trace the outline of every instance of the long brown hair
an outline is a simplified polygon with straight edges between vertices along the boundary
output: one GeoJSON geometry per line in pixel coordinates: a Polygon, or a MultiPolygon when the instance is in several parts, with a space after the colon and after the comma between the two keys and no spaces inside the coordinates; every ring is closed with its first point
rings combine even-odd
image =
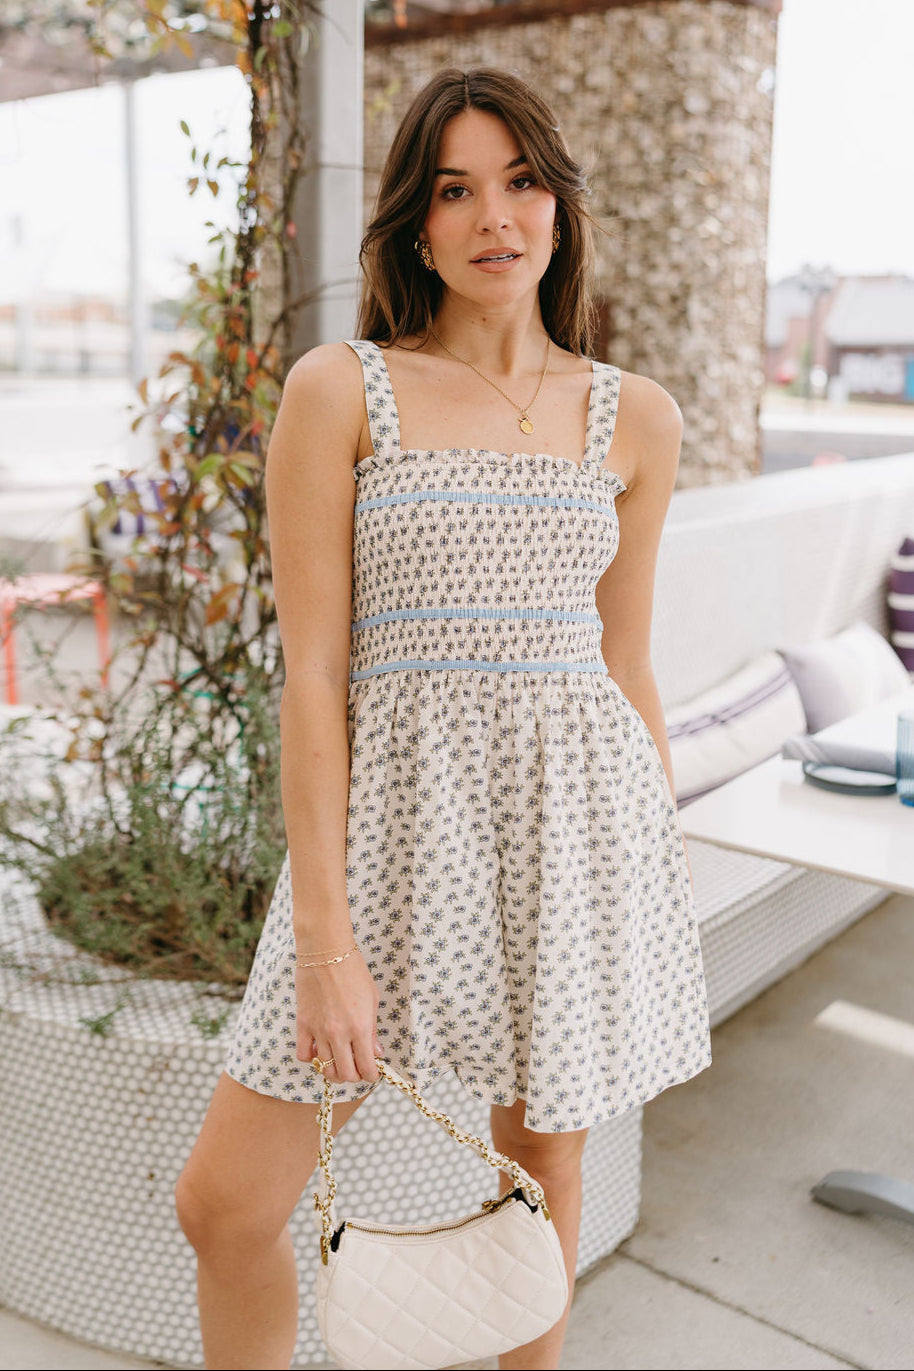
{"type": "Polygon", "coordinates": [[[589,191],[583,169],[570,157],[550,108],[528,85],[509,73],[493,68],[443,69],[418,92],[398,128],[382,173],[375,214],[363,238],[360,257],[363,279],[358,325],[359,337],[392,344],[411,334],[427,335],[445,289],[440,277],[423,266],[414,246],[431,204],[440,138],[446,122],[471,107],[497,116],[511,129],[539,183],[556,196],[556,222],[560,229],[560,243],[539,285],[540,305],[545,328],[555,343],[579,355],[589,356],[594,342],[594,313],[591,296],[594,221],[583,204],[589,191]]]}

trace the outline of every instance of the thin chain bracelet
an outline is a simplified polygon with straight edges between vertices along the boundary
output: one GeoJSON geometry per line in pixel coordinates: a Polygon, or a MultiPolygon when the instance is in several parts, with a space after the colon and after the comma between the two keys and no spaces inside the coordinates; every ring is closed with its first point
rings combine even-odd
{"type": "Polygon", "coordinates": [[[299,957],[304,957],[308,959],[317,958],[323,958],[337,955],[334,950],[329,950],[325,951],[308,953],[298,953],[299,957]]]}
{"type": "MultiPolygon", "coordinates": [[[[341,954],[322,961],[315,961],[311,960],[303,961],[300,956],[296,958],[296,967],[303,969],[311,969],[317,967],[322,967],[340,963],[346,960],[359,949],[355,943],[349,950],[341,954]]],[[[305,957],[309,954],[301,954],[305,957]]]]}

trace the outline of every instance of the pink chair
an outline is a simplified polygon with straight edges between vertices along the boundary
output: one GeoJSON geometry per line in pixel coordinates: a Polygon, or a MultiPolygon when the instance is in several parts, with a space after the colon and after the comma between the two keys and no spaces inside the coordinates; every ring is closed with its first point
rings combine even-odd
{"type": "Polygon", "coordinates": [[[16,662],[14,637],[16,608],[23,603],[40,607],[87,600],[92,601],[103,685],[107,684],[107,670],[110,659],[108,614],[105,590],[99,582],[61,573],[35,573],[0,582],[0,640],[3,644],[6,673],[6,700],[9,705],[16,705],[18,700],[16,662]]]}

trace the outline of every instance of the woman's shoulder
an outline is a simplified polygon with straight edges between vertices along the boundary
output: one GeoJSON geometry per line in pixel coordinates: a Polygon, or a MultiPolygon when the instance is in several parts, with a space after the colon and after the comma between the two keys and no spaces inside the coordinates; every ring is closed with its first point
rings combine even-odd
{"type": "Polygon", "coordinates": [[[660,384],[647,376],[618,368],[620,376],[619,420],[623,420],[623,407],[626,412],[625,419],[654,437],[671,436],[681,436],[683,424],[681,411],[674,397],[660,384]]]}
{"type": "Polygon", "coordinates": [[[620,458],[624,453],[624,463],[631,474],[628,486],[648,475],[663,488],[673,481],[678,467],[683,428],[683,419],[679,406],[673,396],[659,383],[644,375],[620,369],[619,399],[614,444],[620,458]]]}
{"type": "Polygon", "coordinates": [[[298,358],[287,373],[283,389],[283,403],[287,406],[310,408],[319,402],[323,407],[347,409],[360,414],[364,408],[364,389],[360,359],[347,343],[337,342],[316,346],[298,358]]]}
{"type": "Polygon", "coordinates": [[[295,389],[307,389],[315,386],[334,385],[341,382],[345,386],[361,376],[360,359],[348,342],[335,342],[316,346],[300,356],[293,364],[287,375],[285,386],[295,389]]]}

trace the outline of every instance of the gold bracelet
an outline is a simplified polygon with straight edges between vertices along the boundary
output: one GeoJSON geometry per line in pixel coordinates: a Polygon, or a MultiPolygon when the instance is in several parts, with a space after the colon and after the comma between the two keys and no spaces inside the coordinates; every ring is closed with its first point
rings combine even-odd
{"type": "MultiPolygon", "coordinates": [[[[355,943],[350,949],[342,954],[324,960],[314,961],[312,960],[302,961],[298,956],[296,960],[296,967],[303,969],[311,969],[317,967],[322,967],[341,963],[358,951],[358,947],[355,943]]],[[[310,954],[303,954],[302,955],[307,956],[310,954]]]]}
{"type": "Polygon", "coordinates": [[[309,959],[314,958],[323,958],[336,955],[335,951],[322,951],[324,952],[304,953],[297,954],[301,957],[304,957],[309,959]]]}

